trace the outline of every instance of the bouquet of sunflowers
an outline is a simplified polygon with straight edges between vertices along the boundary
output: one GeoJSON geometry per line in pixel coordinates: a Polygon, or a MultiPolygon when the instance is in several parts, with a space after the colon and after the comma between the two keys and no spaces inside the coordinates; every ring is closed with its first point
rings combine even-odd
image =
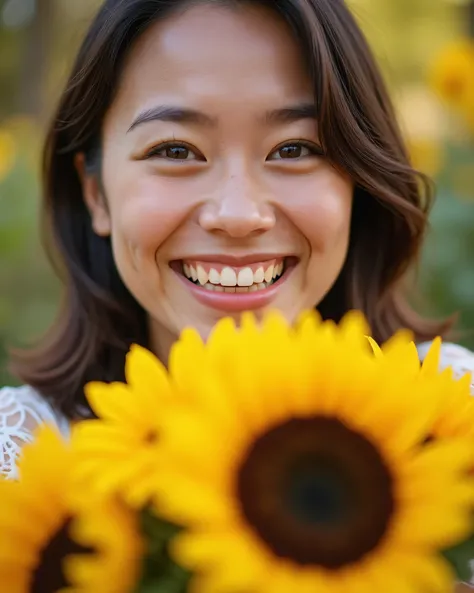
{"type": "Polygon", "coordinates": [[[85,393],[98,419],[81,422],[74,429],[70,442],[64,442],[52,428],[43,428],[21,458],[19,482],[0,482],[0,585],[5,593],[377,593],[449,593],[474,554],[474,474],[474,401],[469,395],[469,379],[454,380],[449,371],[438,372],[440,340],[435,341],[421,368],[411,336],[402,331],[381,347],[371,340],[363,317],[351,312],[339,325],[322,321],[312,312],[292,328],[275,312],[259,323],[250,315],[244,316],[238,328],[230,318],[220,321],[205,345],[194,330],[186,330],[171,352],[168,370],[146,350],[133,346],[126,359],[126,383],[89,384],[85,393]]]}

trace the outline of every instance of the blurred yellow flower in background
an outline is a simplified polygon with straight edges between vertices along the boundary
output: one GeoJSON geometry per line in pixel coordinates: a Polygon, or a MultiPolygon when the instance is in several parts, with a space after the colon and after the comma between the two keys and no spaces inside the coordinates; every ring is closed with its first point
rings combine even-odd
{"type": "Polygon", "coordinates": [[[0,129],[0,182],[2,182],[9,174],[13,168],[17,157],[17,144],[14,135],[9,131],[5,129],[0,129]]]}
{"type": "Polygon", "coordinates": [[[446,116],[438,101],[433,97],[433,93],[424,85],[414,84],[397,93],[397,101],[396,105],[397,113],[405,138],[412,166],[419,171],[433,177],[441,171],[445,163],[445,154],[443,140],[445,133],[444,127],[446,116]]]}
{"type": "Polygon", "coordinates": [[[432,88],[445,104],[466,119],[470,128],[474,131],[474,41],[467,39],[462,39],[447,46],[443,49],[433,63],[430,78],[432,88]]]}
{"type": "Polygon", "coordinates": [[[41,161],[40,156],[43,141],[44,131],[40,123],[33,117],[19,113],[7,118],[3,123],[3,129],[15,139],[17,150],[17,157],[20,152],[27,167],[35,171],[37,171],[41,161]]]}
{"type": "Polygon", "coordinates": [[[408,138],[407,143],[412,165],[417,170],[430,176],[435,176],[442,168],[444,160],[444,154],[442,145],[440,143],[428,138],[408,138]]]}

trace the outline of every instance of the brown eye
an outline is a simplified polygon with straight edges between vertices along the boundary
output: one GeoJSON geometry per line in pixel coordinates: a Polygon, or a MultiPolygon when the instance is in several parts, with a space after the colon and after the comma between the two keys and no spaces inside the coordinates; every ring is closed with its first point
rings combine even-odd
{"type": "Polygon", "coordinates": [[[189,158],[191,151],[187,148],[183,146],[169,146],[162,150],[163,153],[164,151],[166,158],[176,160],[186,160],[189,158]]]}
{"type": "Polygon", "coordinates": [[[269,155],[268,160],[296,160],[311,156],[321,156],[322,152],[316,145],[314,147],[302,142],[293,142],[285,145],[282,145],[269,155]]]}
{"type": "Polygon", "coordinates": [[[145,158],[149,159],[152,158],[156,158],[165,160],[184,161],[205,161],[205,159],[201,153],[184,144],[172,143],[164,143],[155,147],[149,151],[145,158]]]}
{"type": "MultiPolygon", "coordinates": [[[[285,159],[300,158],[302,155],[305,148],[300,145],[290,145],[282,147],[278,151],[279,156],[281,159],[285,159]]],[[[306,150],[309,154],[309,151],[306,147],[306,150]]]]}

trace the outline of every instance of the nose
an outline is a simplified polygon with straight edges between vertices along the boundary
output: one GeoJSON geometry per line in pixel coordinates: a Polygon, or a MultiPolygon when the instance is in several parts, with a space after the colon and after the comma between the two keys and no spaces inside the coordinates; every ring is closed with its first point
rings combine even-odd
{"type": "Polygon", "coordinates": [[[230,177],[216,198],[209,200],[202,209],[199,218],[199,225],[208,232],[223,232],[233,238],[241,238],[262,233],[271,229],[275,224],[275,213],[267,195],[258,187],[242,177],[234,175],[230,177]]]}

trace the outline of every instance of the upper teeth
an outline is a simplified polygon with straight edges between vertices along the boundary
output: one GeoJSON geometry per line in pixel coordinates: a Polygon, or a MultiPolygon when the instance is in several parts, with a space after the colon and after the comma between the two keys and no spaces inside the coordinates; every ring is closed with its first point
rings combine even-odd
{"type": "Polygon", "coordinates": [[[208,273],[200,264],[195,265],[183,264],[183,270],[185,276],[202,285],[209,283],[215,285],[220,285],[224,287],[233,287],[237,286],[244,287],[250,287],[255,284],[269,283],[275,278],[281,275],[283,271],[284,264],[282,262],[276,265],[272,264],[265,268],[262,266],[254,271],[249,267],[243,268],[238,271],[231,267],[224,267],[220,272],[216,269],[211,267],[208,273]]]}

